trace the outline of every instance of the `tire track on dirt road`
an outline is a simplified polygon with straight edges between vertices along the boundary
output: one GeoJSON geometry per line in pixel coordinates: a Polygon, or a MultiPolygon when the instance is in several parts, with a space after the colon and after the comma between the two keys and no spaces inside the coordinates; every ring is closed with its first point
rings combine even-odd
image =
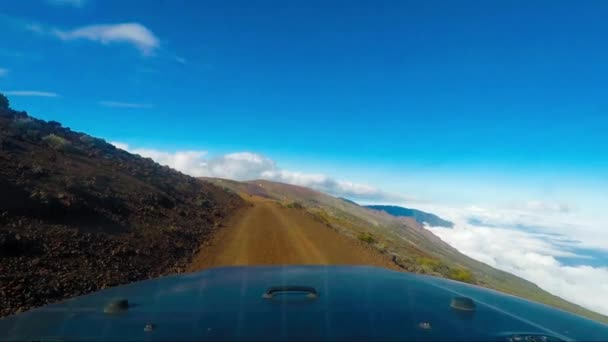
{"type": "Polygon", "coordinates": [[[212,267],[239,265],[283,265],[306,264],[351,264],[372,265],[398,269],[387,256],[356,240],[340,234],[317,221],[305,210],[282,207],[275,201],[253,196],[245,198],[253,205],[243,209],[230,220],[226,227],[220,228],[211,241],[201,247],[200,252],[194,257],[188,271],[196,271],[212,267]]]}

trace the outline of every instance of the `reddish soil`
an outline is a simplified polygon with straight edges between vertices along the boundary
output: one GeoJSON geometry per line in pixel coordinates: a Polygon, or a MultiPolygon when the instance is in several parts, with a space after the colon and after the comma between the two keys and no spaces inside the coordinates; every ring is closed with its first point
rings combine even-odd
{"type": "Polygon", "coordinates": [[[278,202],[254,196],[245,196],[252,206],[241,209],[223,229],[217,231],[213,238],[205,243],[187,270],[196,271],[212,267],[236,265],[281,265],[304,264],[346,264],[371,265],[400,270],[388,256],[382,254],[360,241],[344,236],[314,219],[304,209],[294,209],[282,207],[278,202]]]}

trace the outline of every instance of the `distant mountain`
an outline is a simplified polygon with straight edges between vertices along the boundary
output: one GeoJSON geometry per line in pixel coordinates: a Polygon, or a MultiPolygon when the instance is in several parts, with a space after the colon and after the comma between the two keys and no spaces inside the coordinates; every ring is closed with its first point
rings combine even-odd
{"type": "Polygon", "coordinates": [[[376,210],[383,211],[394,216],[401,217],[411,217],[415,219],[418,223],[423,224],[425,223],[431,226],[452,228],[454,226],[453,222],[443,219],[439,217],[434,214],[414,209],[407,208],[398,206],[384,205],[368,205],[364,207],[376,210]]]}
{"type": "Polygon", "coordinates": [[[0,317],[55,301],[117,285],[167,274],[183,272],[193,254],[227,216],[244,203],[241,198],[212,184],[198,180],[144,158],[119,149],[101,139],[71,130],[54,121],[43,121],[10,109],[5,97],[0,94],[0,301],[0,317]]]}
{"type": "MultiPolygon", "coordinates": [[[[404,271],[433,275],[471,283],[550,305],[600,321],[608,323],[608,317],[591,311],[564,300],[545,291],[533,283],[509,273],[494,268],[464,255],[440,239],[427,229],[420,229],[419,224],[412,217],[397,217],[384,212],[361,206],[352,201],[334,197],[305,187],[264,180],[255,180],[242,182],[215,178],[202,178],[205,180],[246,196],[258,196],[277,201],[277,205],[287,208],[298,208],[305,211],[318,221],[324,223],[328,228],[372,246],[383,255],[391,257],[393,262],[404,271]]],[[[437,218],[441,224],[447,224],[451,222],[437,218]]]]}
{"type": "Polygon", "coordinates": [[[337,198],[348,203],[355,205],[359,205],[359,204],[353,201],[346,198],[340,197],[337,198]]]}

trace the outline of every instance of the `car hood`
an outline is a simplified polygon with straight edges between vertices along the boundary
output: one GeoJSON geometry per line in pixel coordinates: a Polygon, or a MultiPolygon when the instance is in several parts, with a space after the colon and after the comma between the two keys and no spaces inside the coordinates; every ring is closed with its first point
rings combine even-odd
{"type": "Polygon", "coordinates": [[[491,290],[445,279],[364,266],[252,266],[215,268],[195,273],[157,278],[108,289],[0,319],[0,340],[254,340],[328,340],[332,341],[359,340],[446,340],[465,341],[476,340],[517,341],[574,340],[608,340],[608,326],[540,304],[491,290]],[[312,287],[318,294],[291,292],[268,296],[263,294],[271,287],[296,286],[312,287]],[[469,307],[459,306],[464,301],[469,307]]]}

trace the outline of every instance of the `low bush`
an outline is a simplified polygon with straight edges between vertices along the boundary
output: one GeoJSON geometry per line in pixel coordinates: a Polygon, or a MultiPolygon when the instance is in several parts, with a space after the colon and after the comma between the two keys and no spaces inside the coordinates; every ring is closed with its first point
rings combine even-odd
{"type": "Polygon", "coordinates": [[[416,263],[421,267],[424,273],[431,274],[438,274],[444,277],[454,280],[475,284],[476,282],[474,277],[471,271],[465,268],[456,266],[450,266],[438,259],[431,258],[425,257],[420,257],[416,259],[416,263]]]}
{"type": "Polygon", "coordinates": [[[64,138],[54,134],[50,134],[46,136],[41,139],[52,148],[56,150],[65,150],[70,147],[70,142],[65,139],[64,138]]]}
{"type": "Polygon", "coordinates": [[[373,243],[375,240],[372,234],[368,232],[363,232],[358,235],[358,239],[367,243],[373,243]]]}
{"type": "Polygon", "coordinates": [[[313,211],[314,218],[321,223],[328,226],[331,226],[331,219],[330,215],[325,211],[323,210],[313,211]]]}
{"type": "Polygon", "coordinates": [[[290,203],[287,206],[287,208],[302,209],[305,207],[301,204],[302,203],[296,202],[295,201],[290,203]]]}
{"type": "Polygon", "coordinates": [[[379,252],[384,253],[387,251],[387,245],[384,243],[379,243],[375,245],[375,247],[379,252]]]}
{"type": "Polygon", "coordinates": [[[416,261],[423,271],[424,273],[429,274],[439,274],[445,277],[449,277],[451,270],[449,266],[440,260],[438,259],[427,257],[417,257],[416,261]]]}
{"type": "Polygon", "coordinates": [[[430,269],[434,271],[440,267],[442,263],[441,260],[424,257],[421,257],[417,258],[417,263],[422,266],[430,269]]]}
{"type": "Polygon", "coordinates": [[[459,281],[469,283],[475,283],[474,277],[472,273],[468,269],[460,268],[453,268],[449,274],[448,273],[448,278],[459,281]]]}

